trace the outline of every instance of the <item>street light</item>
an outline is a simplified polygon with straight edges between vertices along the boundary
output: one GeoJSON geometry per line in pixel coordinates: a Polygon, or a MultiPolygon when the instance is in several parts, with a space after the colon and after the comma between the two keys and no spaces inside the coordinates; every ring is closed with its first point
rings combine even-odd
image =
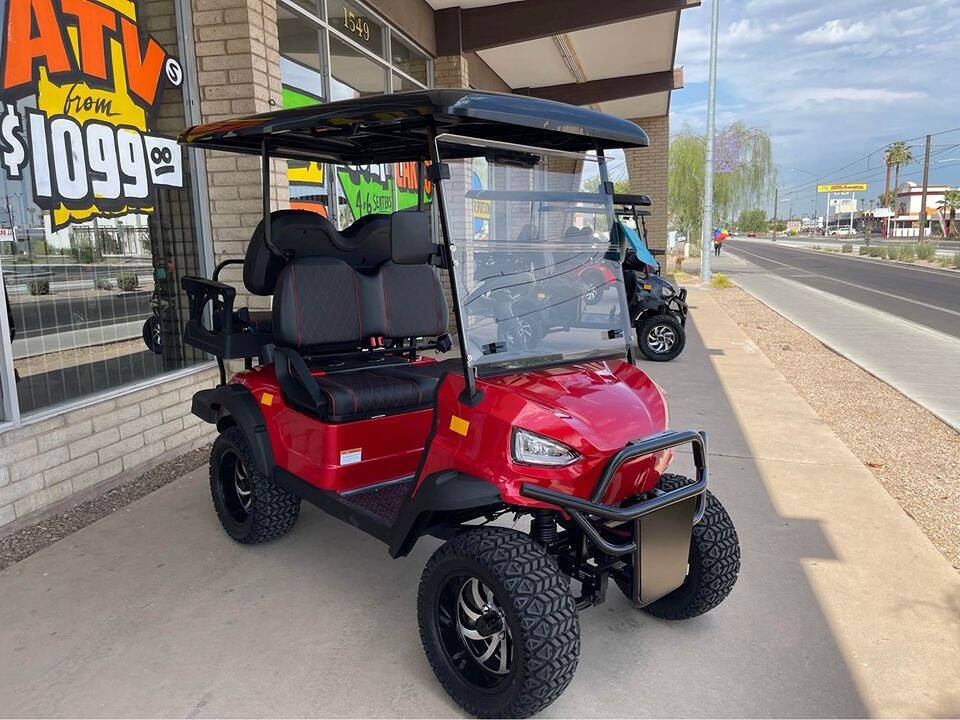
{"type": "Polygon", "coordinates": [[[710,250],[713,238],[713,182],[714,168],[713,147],[714,149],[717,61],[719,16],[719,0],[712,0],[710,61],[709,65],[705,173],[701,245],[701,283],[709,283],[711,277],[710,262],[710,250]]]}
{"type": "MultiPolygon", "coordinates": [[[[799,172],[807,174],[814,178],[815,178],[817,187],[820,183],[820,177],[816,174],[802,169],[796,168],[792,168],[789,172],[799,172]]],[[[814,199],[814,211],[813,213],[815,221],[817,217],[818,207],[818,198],[817,189],[815,186],[814,199]]]]}

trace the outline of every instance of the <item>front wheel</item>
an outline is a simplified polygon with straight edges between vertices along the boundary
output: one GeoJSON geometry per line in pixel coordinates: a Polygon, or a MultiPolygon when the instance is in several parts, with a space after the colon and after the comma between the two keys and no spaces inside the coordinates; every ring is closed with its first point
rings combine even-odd
{"type": "MultiPolygon", "coordinates": [[[[681,586],[667,595],[642,608],[645,612],[662,619],[681,620],[699,616],[715,608],[728,596],[736,582],[740,567],[740,549],[737,534],[732,521],[725,509],[712,493],[706,490],[706,506],[704,515],[700,522],[693,526],[688,564],[689,568],[687,577],[681,586]]],[[[664,491],[674,490],[690,482],[687,478],[675,475],[663,475],[659,487],[664,491]]]]}
{"type": "Polygon", "coordinates": [[[672,315],[660,314],[649,318],[640,322],[637,327],[637,338],[639,347],[644,356],[651,361],[669,361],[679,356],[685,345],[685,332],[683,328],[672,315]]]}
{"type": "Polygon", "coordinates": [[[508,528],[490,527],[464,532],[437,549],[423,572],[418,595],[418,619],[424,651],[440,683],[458,705],[477,717],[528,717],[552,703],[569,685],[579,660],[580,634],[576,606],[565,577],[545,550],[527,535],[508,528]]]}

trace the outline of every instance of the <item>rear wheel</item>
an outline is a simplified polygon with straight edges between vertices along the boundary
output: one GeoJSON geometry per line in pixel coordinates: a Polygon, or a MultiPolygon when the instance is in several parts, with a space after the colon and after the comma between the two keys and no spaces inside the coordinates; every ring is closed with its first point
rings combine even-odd
{"type": "Polygon", "coordinates": [[[421,580],[418,598],[418,620],[425,653],[439,681],[455,701],[468,712],[479,717],[527,717],[546,707],[562,693],[572,679],[578,661],[580,642],[576,606],[567,581],[552,558],[527,535],[508,528],[491,527],[464,532],[440,547],[429,560],[421,580]]]}
{"type": "Polygon", "coordinates": [[[212,449],[210,463],[210,481],[212,498],[219,519],[227,533],[236,541],[245,544],[255,544],[268,541],[287,533],[297,521],[300,507],[300,498],[282,487],[259,471],[242,431],[232,426],[219,435],[212,449]]]}
{"type": "Polygon", "coordinates": [[[142,330],[143,339],[147,347],[154,353],[159,354],[162,352],[162,329],[160,317],[156,315],[151,315],[144,323],[142,330]]]}
{"type": "Polygon", "coordinates": [[[643,321],[637,327],[637,339],[640,350],[647,359],[654,361],[668,361],[677,357],[683,350],[685,343],[685,333],[683,328],[672,315],[660,314],[643,321]]]}

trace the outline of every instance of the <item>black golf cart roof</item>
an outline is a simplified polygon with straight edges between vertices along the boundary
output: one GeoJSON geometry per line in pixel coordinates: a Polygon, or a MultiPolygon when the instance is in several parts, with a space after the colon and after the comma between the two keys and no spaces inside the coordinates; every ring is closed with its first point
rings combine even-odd
{"type": "Polygon", "coordinates": [[[614,206],[641,206],[646,207],[652,205],[652,200],[648,195],[636,194],[629,194],[615,193],[613,197],[614,206]]]}
{"type": "MultiPolygon", "coordinates": [[[[350,164],[398,162],[426,159],[427,143],[431,126],[437,134],[449,133],[484,140],[491,140],[575,152],[595,151],[601,149],[646,147],[649,140],[644,130],[628,120],[573,105],[521,95],[456,89],[440,89],[379,95],[290,109],[199,125],[183,130],[178,140],[193,147],[262,155],[265,142],[270,157],[350,164]]],[[[460,144],[444,147],[443,156],[449,158],[480,156],[488,152],[482,147],[460,144]]]]}

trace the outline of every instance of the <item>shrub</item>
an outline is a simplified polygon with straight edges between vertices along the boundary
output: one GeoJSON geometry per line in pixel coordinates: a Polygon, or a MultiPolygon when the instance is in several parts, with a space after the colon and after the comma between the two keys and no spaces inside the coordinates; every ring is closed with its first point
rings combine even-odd
{"type": "Polygon", "coordinates": [[[868,253],[871,258],[879,258],[883,257],[885,260],[886,252],[886,247],[868,247],[868,253]]]}
{"type": "Polygon", "coordinates": [[[870,250],[872,249],[867,246],[863,245],[859,246],[858,254],[861,256],[865,256],[870,254],[870,250]]]}
{"type": "Polygon", "coordinates": [[[820,245],[813,245],[812,248],[814,250],[820,250],[822,249],[820,245]]]}
{"type": "Polygon", "coordinates": [[[843,244],[841,250],[844,253],[851,253],[853,252],[853,248],[852,244],[843,244]]]}
{"type": "Polygon", "coordinates": [[[71,253],[78,262],[88,264],[93,262],[95,257],[94,250],[92,244],[86,243],[82,243],[71,248],[71,253]]]}
{"type": "Polygon", "coordinates": [[[113,286],[109,279],[101,278],[97,278],[94,283],[94,287],[99,290],[112,290],[113,286]]]}
{"type": "Polygon", "coordinates": [[[791,237],[795,237],[798,235],[798,231],[796,230],[790,230],[789,233],[791,237]]]}
{"type": "Polygon", "coordinates": [[[131,292],[137,290],[139,286],[139,281],[137,275],[133,273],[124,273],[116,276],[117,287],[124,292],[131,292]]]}
{"type": "Polygon", "coordinates": [[[894,259],[905,262],[912,262],[916,260],[917,253],[916,250],[916,244],[910,243],[899,245],[891,249],[890,259],[894,259]]]}
{"type": "Polygon", "coordinates": [[[43,295],[50,295],[50,285],[48,280],[35,279],[28,282],[28,288],[30,295],[36,296],[43,295]]]}
{"type": "Polygon", "coordinates": [[[929,261],[934,259],[936,255],[936,245],[929,242],[919,242],[916,246],[916,254],[918,259],[926,261],[929,261]]]}
{"type": "Polygon", "coordinates": [[[960,251],[953,253],[952,258],[948,258],[950,261],[953,267],[960,268],[960,251]]]}
{"type": "Polygon", "coordinates": [[[713,287],[723,289],[733,287],[734,285],[724,273],[714,273],[711,279],[711,284],[713,287]]]}

